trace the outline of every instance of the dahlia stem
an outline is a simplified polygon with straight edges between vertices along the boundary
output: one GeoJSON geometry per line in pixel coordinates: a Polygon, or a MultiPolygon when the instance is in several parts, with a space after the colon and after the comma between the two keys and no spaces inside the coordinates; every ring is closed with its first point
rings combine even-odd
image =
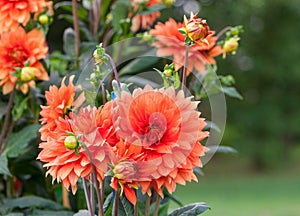
{"type": "Polygon", "coordinates": [[[115,63],[114,62],[110,55],[106,54],[110,61],[110,63],[113,69],[114,75],[118,85],[118,89],[120,93],[122,91],[121,86],[121,85],[118,74],[115,63]]]}
{"type": "Polygon", "coordinates": [[[153,216],[158,216],[159,206],[160,208],[160,202],[161,198],[160,198],[159,194],[156,194],[156,200],[155,207],[154,211],[153,216]]]}
{"type": "Polygon", "coordinates": [[[149,195],[147,194],[146,193],[146,197],[145,212],[145,216],[149,216],[150,210],[150,202],[151,200],[149,195]]]}
{"type": "Polygon", "coordinates": [[[8,144],[9,139],[11,134],[12,134],[13,128],[15,124],[15,121],[12,121],[9,128],[4,141],[2,142],[4,142],[0,150],[0,155],[5,151],[6,147],[8,144]]]}
{"type": "Polygon", "coordinates": [[[136,205],[138,204],[134,205],[134,216],[138,216],[138,205],[136,205]]]}
{"type": "Polygon", "coordinates": [[[118,190],[116,191],[115,192],[115,196],[113,208],[113,216],[118,216],[119,201],[119,194],[118,190]]]}
{"type": "Polygon", "coordinates": [[[97,40],[97,35],[100,19],[101,5],[101,0],[91,0],[90,18],[90,30],[92,33],[95,39],[97,40]]]}
{"type": "Polygon", "coordinates": [[[95,175],[93,175],[93,177],[95,184],[96,191],[98,202],[98,216],[104,216],[103,208],[102,191],[101,192],[100,187],[95,175]]]}
{"type": "Polygon", "coordinates": [[[216,37],[219,38],[227,31],[233,27],[230,26],[226,26],[228,27],[225,27],[218,33],[216,37]]]}
{"type": "Polygon", "coordinates": [[[76,0],[72,0],[73,17],[74,23],[73,23],[75,34],[75,46],[76,62],[76,69],[79,69],[79,64],[80,48],[80,38],[79,27],[79,23],[77,11],[77,2],[76,0]]]}
{"type": "Polygon", "coordinates": [[[95,204],[94,189],[94,174],[92,171],[91,176],[90,189],[90,193],[91,209],[94,214],[95,212],[95,204]]]}
{"type": "Polygon", "coordinates": [[[85,195],[87,206],[90,216],[94,216],[94,215],[91,208],[90,196],[89,195],[87,183],[85,178],[82,178],[83,183],[83,187],[85,194],[85,195]]]}
{"type": "Polygon", "coordinates": [[[185,86],[186,80],[187,69],[188,63],[188,58],[189,48],[191,47],[187,46],[186,45],[185,55],[184,62],[184,66],[182,74],[181,89],[183,90],[185,86]]]}
{"type": "MultiPolygon", "coordinates": [[[[17,83],[17,81],[14,85],[12,93],[10,95],[8,104],[5,118],[0,137],[0,147],[1,151],[0,152],[0,156],[5,149],[3,142],[6,134],[5,134],[7,130],[11,113],[12,108],[13,104],[14,97],[15,93],[16,90],[15,90],[17,83]]],[[[7,138],[9,138],[8,136],[7,138]]]]}

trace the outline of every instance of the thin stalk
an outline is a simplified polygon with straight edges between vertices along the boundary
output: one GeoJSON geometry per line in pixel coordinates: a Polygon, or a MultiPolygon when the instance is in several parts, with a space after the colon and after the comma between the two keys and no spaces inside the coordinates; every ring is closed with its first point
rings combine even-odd
{"type": "Polygon", "coordinates": [[[93,177],[94,175],[92,171],[91,175],[90,190],[90,194],[91,208],[93,213],[95,213],[95,201],[94,190],[94,186],[93,181],[94,183],[94,177],[93,177]]]}
{"type": "Polygon", "coordinates": [[[96,191],[98,202],[98,216],[104,216],[103,207],[102,191],[100,189],[99,184],[97,180],[95,175],[93,175],[94,180],[95,184],[96,191]]]}
{"type": "Polygon", "coordinates": [[[103,106],[105,104],[107,100],[106,101],[106,96],[104,84],[101,80],[101,86],[102,96],[103,106]]]}
{"type": "Polygon", "coordinates": [[[189,48],[191,47],[187,46],[186,45],[185,55],[184,62],[184,66],[182,74],[181,87],[182,91],[184,89],[186,81],[187,68],[188,64],[188,58],[189,48]]]}
{"type": "Polygon", "coordinates": [[[216,37],[219,38],[227,31],[233,27],[230,26],[226,26],[228,27],[225,27],[218,33],[216,37]]]}
{"type": "Polygon", "coordinates": [[[134,216],[138,216],[138,205],[136,205],[138,204],[134,205],[134,216]]]}
{"type": "Polygon", "coordinates": [[[154,211],[153,216],[158,216],[158,213],[160,205],[160,201],[161,199],[159,195],[157,193],[156,195],[156,200],[155,207],[154,211]]]}
{"type": "Polygon", "coordinates": [[[94,213],[92,212],[91,205],[90,197],[89,195],[87,183],[85,178],[82,178],[83,186],[84,191],[86,200],[87,206],[90,216],[94,216],[94,213]]]}
{"type": "Polygon", "coordinates": [[[5,117],[4,122],[1,133],[0,138],[0,149],[2,149],[2,147],[3,143],[2,143],[5,137],[5,134],[7,130],[9,122],[10,117],[13,104],[14,97],[16,89],[15,91],[15,89],[17,82],[14,85],[13,90],[10,96],[7,108],[6,116],[5,117]]]}
{"type": "Polygon", "coordinates": [[[145,216],[149,216],[150,210],[150,202],[151,200],[149,195],[147,194],[146,193],[146,197],[145,212],[145,216]]]}
{"type": "Polygon", "coordinates": [[[80,38],[79,27],[79,23],[77,11],[77,2],[76,0],[72,0],[73,17],[74,23],[73,23],[75,34],[75,46],[76,62],[76,69],[79,69],[79,64],[80,48],[80,38]]]}
{"type": "Polygon", "coordinates": [[[15,124],[15,121],[12,121],[10,125],[9,129],[7,133],[3,144],[0,150],[0,155],[4,152],[9,140],[11,133],[12,135],[13,128],[15,124]]]}
{"type": "Polygon", "coordinates": [[[113,208],[113,216],[118,216],[119,201],[119,193],[117,190],[115,193],[115,196],[113,208]]]}
{"type": "Polygon", "coordinates": [[[102,5],[101,0],[91,0],[90,18],[90,30],[92,33],[95,39],[98,39],[96,38],[97,36],[98,28],[100,23],[101,5],[102,5]]]}
{"type": "Polygon", "coordinates": [[[118,74],[115,63],[114,62],[110,55],[107,54],[106,56],[109,58],[111,66],[112,66],[114,74],[116,80],[118,85],[118,89],[121,93],[121,90],[122,92],[121,85],[118,74]]]}

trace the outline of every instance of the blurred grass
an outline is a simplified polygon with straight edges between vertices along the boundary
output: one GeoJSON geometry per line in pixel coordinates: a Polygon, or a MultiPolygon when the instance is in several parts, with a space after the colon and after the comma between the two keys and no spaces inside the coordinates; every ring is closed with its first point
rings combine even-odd
{"type": "MultiPolygon", "coordinates": [[[[203,214],[206,216],[300,216],[300,174],[299,170],[300,160],[285,164],[281,167],[275,170],[270,171],[258,172],[251,169],[247,160],[231,155],[226,155],[213,158],[204,168],[205,176],[199,177],[199,182],[188,183],[186,187],[179,186],[174,194],[179,197],[185,204],[202,201],[211,206],[211,210],[203,214]]],[[[171,208],[177,208],[176,204],[172,203],[171,208]]]]}

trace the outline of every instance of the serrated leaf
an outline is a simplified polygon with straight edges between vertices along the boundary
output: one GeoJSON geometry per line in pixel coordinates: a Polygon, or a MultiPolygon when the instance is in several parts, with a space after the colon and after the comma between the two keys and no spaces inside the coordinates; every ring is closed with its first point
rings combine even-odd
{"type": "Polygon", "coordinates": [[[224,153],[232,153],[237,154],[238,152],[237,150],[229,146],[209,146],[209,152],[213,152],[224,153]]]}
{"type": "Polygon", "coordinates": [[[25,127],[21,130],[17,132],[12,134],[8,142],[8,144],[4,152],[5,155],[7,155],[7,157],[12,158],[18,157],[21,152],[27,147],[29,143],[32,139],[36,138],[38,130],[39,130],[40,126],[39,124],[33,124],[25,127]]]}
{"type": "Polygon", "coordinates": [[[5,154],[2,154],[0,157],[0,174],[8,175],[10,176],[11,174],[8,168],[8,163],[7,158],[5,154]]]}
{"type": "Polygon", "coordinates": [[[195,203],[184,206],[175,210],[168,215],[169,216],[196,216],[202,213],[211,208],[207,205],[208,204],[202,202],[197,202],[199,203],[195,203]]]}
{"type": "Polygon", "coordinates": [[[51,200],[35,196],[26,196],[20,198],[10,199],[1,206],[1,210],[2,208],[6,209],[10,209],[21,208],[21,209],[26,208],[38,207],[53,210],[63,210],[64,208],[64,207],[51,200]]]}
{"type": "Polygon", "coordinates": [[[231,97],[236,98],[242,100],[243,98],[239,92],[233,87],[224,87],[224,86],[221,88],[222,92],[231,97]]]}

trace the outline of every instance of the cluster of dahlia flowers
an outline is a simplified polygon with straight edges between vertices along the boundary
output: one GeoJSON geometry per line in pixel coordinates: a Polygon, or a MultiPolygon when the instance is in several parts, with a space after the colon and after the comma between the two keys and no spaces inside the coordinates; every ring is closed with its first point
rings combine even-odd
{"type": "Polygon", "coordinates": [[[84,100],[82,93],[75,101],[75,91],[79,90],[79,86],[74,86],[72,82],[74,77],[70,77],[68,86],[63,78],[60,89],[53,85],[46,93],[47,106],[42,107],[41,116],[42,126],[40,130],[42,142],[40,144],[41,151],[37,158],[46,164],[44,164],[52,178],[62,183],[67,189],[71,188],[72,192],[76,193],[79,177],[89,181],[97,180],[97,184],[100,188],[105,178],[111,177],[111,187],[122,195],[124,193],[127,199],[133,204],[137,202],[135,190],[139,188],[150,196],[155,191],[163,198],[163,188],[166,188],[170,194],[176,189],[176,184],[185,184],[186,181],[197,180],[192,168],[201,166],[200,156],[203,156],[207,149],[199,143],[209,135],[202,130],[206,124],[197,109],[198,102],[192,101],[190,97],[185,97],[183,91],[176,92],[173,87],[157,89],[148,86],[136,89],[131,93],[122,91],[120,97],[106,103],[100,107],[82,106],[84,100]]]}
{"type": "MultiPolygon", "coordinates": [[[[18,88],[25,94],[29,91],[29,87],[35,87],[35,80],[48,80],[48,74],[40,61],[46,57],[48,53],[48,47],[46,44],[45,37],[43,31],[37,28],[32,29],[26,33],[25,27],[30,20],[32,15],[34,20],[37,20],[40,15],[44,13],[52,14],[52,1],[38,0],[30,0],[14,1],[0,0],[0,85],[4,94],[10,93],[13,89],[18,88]]],[[[45,14],[44,18],[48,18],[45,14]]]]}

